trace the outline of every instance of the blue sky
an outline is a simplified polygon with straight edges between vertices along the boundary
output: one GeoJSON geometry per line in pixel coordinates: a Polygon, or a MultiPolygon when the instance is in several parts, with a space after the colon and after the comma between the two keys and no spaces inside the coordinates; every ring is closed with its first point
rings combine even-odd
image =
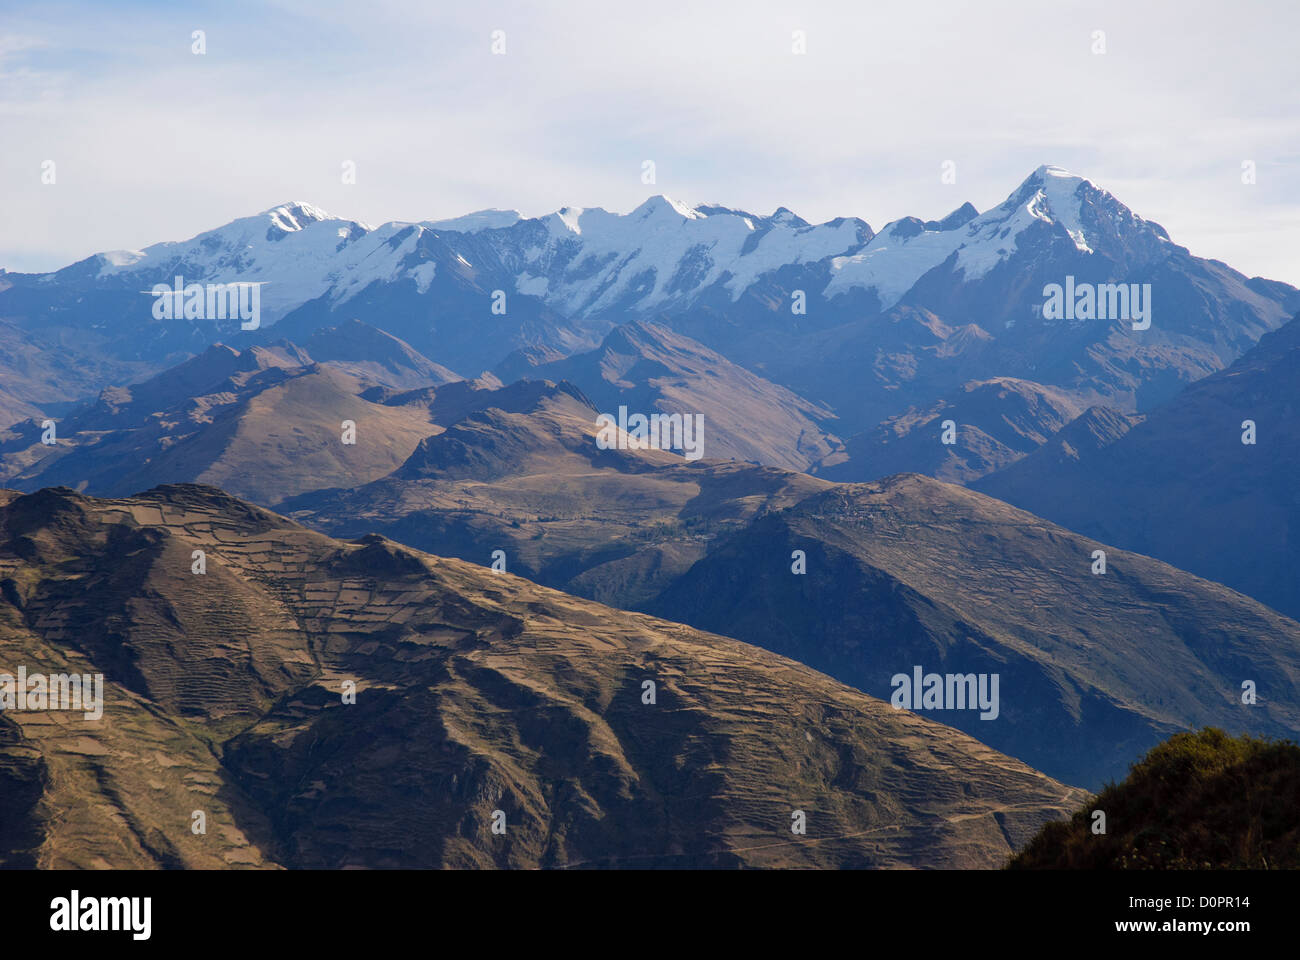
{"type": "Polygon", "coordinates": [[[878,228],[900,216],[940,217],[967,199],[983,210],[1001,201],[1035,166],[1051,162],[1093,179],[1197,254],[1222,259],[1244,272],[1300,283],[1300,60],[1294,52],[1300,6],[1281,2],[831,3],[496,3],[302,2],[178,4],[129,2],[74,4],[0,2],[0,265],[11,270],[50,270],[96,252],[182,238],[288,200],[308,200],[337,215],[368,221],[440,219],[487,207],[516,208],[531,217],[571,204],[629,211],[652,193],[767,212],[784,205],[812,221],[856,214],[878,228]],[[506,55],[491,53],[493,30],[505,31],[506,55]],[[641,183],[642,162],[656,163],[656,184],[641,183]],[[341,183],[342,162],[356,163],[356,184],[341,183]],[[193,54],[191,34],[205,30],[206,54],[193,54]],[[804,30],[807,53],[792,54],[794,30],[804,30]],[[56,183],[40,182],[44,161],[55,161],[56,183]],[[956,184],[941,183],[942,164],[955,163],[956,184]],[[1241,183],[1246,159],[1256,166],[1256,184],[1241,183]],[[1105,54],[1093,53],[1098,30],[1105,32],[1105,54]]]}

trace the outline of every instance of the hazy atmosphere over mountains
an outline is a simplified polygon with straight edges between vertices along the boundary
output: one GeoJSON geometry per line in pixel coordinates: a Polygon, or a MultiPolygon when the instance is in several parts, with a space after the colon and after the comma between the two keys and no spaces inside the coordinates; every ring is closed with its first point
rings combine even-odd
{"type": "MultiPolygon", "coordinates": [[[[56,0],[66,28],[33,10],[0,31],[0,122],[28,179],[12,209],[41,226],[12,257],[0,236],[0,870],[185,871],[177,896],[195,874],[288,884],[220,892],[290,916],[335,908],[396,930],[405,891],[378,911],[328,885],[351,869],[1002,871],[988,889],[915,887],[914,904],[1007,901],[978,921],[1009,930],[1006,902],[1032,916],[1075,895],[1055,881],[1023,881],[1027,869],[1272,869],[1296,866],[1295,740],[1300,739],[1300,410],[1300,273],[1283,269],[1296,225],[1294,82],[1279,35],[1190,5],[1181,52],[1146,14],[1100,1],[1088,9],[877,11],[658,9],[633,17],[578,3],[570,36],[530,8],[440,13],[385,0],[369,9],[210,10],[206,26],[128,5],[109,37],[154,53],[158,23],[187,41],[152,67],[126,63],[80,25],[106,19],[56,0]],[[123,172],[145,130],[155,130],[156,171],[123,172]],[[195,109],[160,127],[154,105],[163,94],[195,109]],[[280,26],[282,70],[267,73],[265,30],[280,26]],[[84,203],[83,228],[70,237],[69,199],[84,203]],[[122,130],[67,124],[121,114],[122,130]]],[[[1056,930],[1145,916],[1138,895],[1210,893],[1210,884],[1113,891],[1103,881],[1056,930]]],[[[613,889],[583,913],[634,916],[656,901],[613,889]]],[[[875,905],[891,917],[901,888],[891,882],[875,905]]],[[[433,883],[423,909],[456,910],[433,883]]],[[[498,920],[531,929],[506,896],[498,920]]]]}
{"type": "MultiPolygon", "coordinates": [[[[178,717],[199,711],[149,685],[143,650],[163,645],[188,658],[205,613],[177,594],[162,625],[140,605],[193,582],[174,539],[216,536],[210,511],[246,518],[259,542],[227,576],[254,586],[273,571],[296,571],[301,596],[407,596],[376,577],[422,578],[423,563],[390,543],[485,566],[478,592],[504,571],[568,592],[554,641],[579,658],[597,616],[634,624],[592,601],[646,611],[757,645],[725,648],[757,666],[766,647],[899,707],[899,677],[918,685],[903,704],[924,715],[922,681],[970,677],[970,702],[956,709],[940,697],[933,718],[1039,770],[1039,801],[1009,800],[1029,827],[1067,809],[1074,795],[1045,777],[1094,789],[1167,735],[1206,724],[1279,737],[1300,728],[1300,628],[1285,570],[1288,494],[1270,519],[1257,498],[1287,471],[1293,287],[1197,258],[1091,181],[1045,165],[983,215],[968,204],[937,221],[807,223],[785,208],[768,217],[654,197],[628,215],[567,208],[537,221],[499,213],[375,228],[333,218],[308,203],[287,204],[183,242],[100,255],[49,275],[5,275],[0,307],[14,347],[6,362],[44,385],[13,397],[0,443],[0,475],[11,493],[13,569],[5,580],[15,644],[32,631],[51,652],[71,643],[94,665],[134,664],[120,683],[178,717]],[[125,617],[106,649],[78,635],[50,633],[45,570],[80,570],[92,598],[102,575],[77,540],[120,544],[152,573],[103,580],[125,617]],[[353,572],[327,576],[302,554],[305,531],[190,483],[208,484],[360,545],[325,551],[353,572]],[[1068,525],[1066,529],[951,485],[972,483],[1068,525]],[[1268,429],[1258,455],[1236,435],[1249,414],[1268,429]],[[57,339],[86,362],[37,365],[57,339]],[[1245,496],[1238,518],[1204,503],[1245,496]],[[1273,603],[1274,610],[1192,574],[1200,573],[1273,603]],[[1189,573],[1119,549],[1128,545],[1189,569],[1189,573]],[[280,557],[261,575],[247,557],[280,557]],[[1168,497],[1179,477],[1196,493],[1168,497]],[[666,428],[653,437],[629,416],[666,428]]],[[[533,809],[527,793],[554,788],[488,774],[554,836],[559,821],[588,838],[486,852],[449,841],[480,813],[460,808],[424,860],[312,837],[282,815],[274,784],[241,784],[226,863],[301,865],[618,865],[623,857],[668,857],[671,864],[795,864],[799,859],[748,861],[703,836],[755,828],[699,823],[695,840],[668,840],[672,816],[636,840],[580,831],[556,797],[533,809]]],[[[344,604],[338,626],[240,599],[247,616],[304,630],[292,699],[317,703],[352,654],[309,639],[391,620],[382,649],[361,640],[369,663],[401,653],[412,615],[344,604]]],[[[932,840],[890,849],[871,843],[819,850],[818,865],[995,865],[1025,838],[1002,821],[1001,840],[932,840]]],[[[235,783],[268,761],[250,730],[283,730],[277,691],[242,733],[214,714],[230,738],[208,776],[235,783]]],[[[59,852],[29,806],[23,835],[40,840],[14,862],[88,862],[89,851],[59,852]]],[[[628,670],[602,652],[591,668],[616,670],[594,715],[609,723],[628,670]]],[[[157,863],[203,863],[171,837],[166,856],[142,846],[157,863]]],[[[397,701],[370,716],[401,743],[397,701]]],[[[528,749],[550,769],[563,744],[537,741],[528,749]]],[[[523,762],[486,746],[475,767],[523,762]]],[[[443,622],[442,634],[484,638],[480,627],[443,622]]],[[[717,719],[726,708],[706,698],[692,708],[717,719]]],[[[392,798],[354,799],[395,816],[392,798]]],[[[272,656],[244,637],[254,663],[272,656]]]]}

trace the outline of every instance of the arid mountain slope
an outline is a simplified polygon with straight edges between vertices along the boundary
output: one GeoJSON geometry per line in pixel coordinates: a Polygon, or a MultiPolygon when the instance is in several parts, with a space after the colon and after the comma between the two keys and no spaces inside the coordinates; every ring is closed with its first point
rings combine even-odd
{"type": "Polygon", "coordinates": [[[438,386],[463,379],[457,373],[431,360],[397,337],[355,319],[334,327],[317,330],[304,344],[305,351],[316,361],[328,363],[366,382],[396,389],[414,389],[427,386],[438,386]]]}
{"type": "Polygon", "coordinates": [[[1295,386],[1300,380],[1300,321],[1300,317],[1269,335],[1227,369],[1194,383],[1131,429],[1102,430],[1071,444],[1071,456],[1035,455],[977,483],[976,488],[1076,530],[1155,557],[1237,589],[1293,617],[1300,616],[1300,593],[1295,582],[1300,555],[1300,412],[1295,386]]]}
{"type": "Polygon", "coordinates": [[[848,439],[845,452],[831,455],[813,472],[835,481],[864,481],[904,472],[922,473],[948,482],[967,483],[1005,467],[1035,451],[1063,427],[1080,415],[1083,407],[1064,390],[1006,376],[966,383],[937,403],[890,418],[871,430],[848,439]]]}
{"type": "Polygon", "coordinates": [[[875,483],[840,486],[758,519],[699,562],[646,608],[654,614],[738,637],[808,664],[878,697],[892,696],[891,678],[920,666],[928,674],[999,674],[1001,705],[997,717],[985,720],[972,709],[941,709],[929,714],[1062,779],[1091,786],[1123,773],[1133,758],[1173,732],[1210,724],[1237,731],[1286,737],[1300,731],[1300,625],[1243,595],[1146,557],[1111,548],[973,491],[916,475],[899,475],[875,483]],[[792,573],[796,549],[806,554],[806,574],[792,573]],[[1243,683],[1252,682],[1258,702],[1244,703],[1243,683]],[[1106,573],[1095,573],[1097,549],[1106,551],[1106,573]]]}
{"type": "Polygon", "coordinates": [[[1058,471],[1070,470],[1119,438],[1145,420],[1145,415],[1124,413],[1104,406],[1094,406],[1089,408],[1027,456],[1008,464],[990,475],[970,483],[971,488],[988,493],[995,486],[1009,489],[1046,481],[1047,477],[1058,471]]]}
{"type": "Polygon", "coordinates": [[[568,384],[522,380],[501,390],[459,383],[438,391],[432,414],[449,428],[423,441],[406,462],[390,476],[351,490],[324,490],[283,502],[280,509],[302,522],[336,536],[354,537],[373,531],[424,550],[486,563],[495,549],[505,551],[509,570],[556,588],[620,606],[646,601],[698,560],[718,536],[765,511],[790,505],[830,484],[805,475],[733,461],[687,461],[675,453],[652,449],[600,449],[596,442],[596,410],[582,392],[568,384]]]}
{"type": "Polygon", "coordinates": [[[127,500],[96,500],[62,489],[0,496],[0,662],[6,670],[103,672],[106,706],[100,720],[68,712],[17,710],[0,715],[0,864],[56,867],[253,866],[333,867],[818,866],[987,867],[997,865],[1046,821],[1081,803],[1083,795],[940,724],[897,710],[803,666],[723,637],[574,598],[480,566],[418,553],[375,536],[350,544],[331,539],[210,488],[186,485],[160,488],[127,500]],[[795,810],[807,816],[807,834],[791,833],[795,810]],[[192,832],[195,810],[206,813],[207,833],[192,832]],[[205,551],[206,574],[193,573],[195,550],[205,551]]]}
{"type": "Polygon", "coordinates": [[[237,350],[218,343],[201,354],[142,383],[103,391],[96,402],[79,408],[56,421],[55,444],[46,445],[38,423],[20,424],[0,435],[0,480],[15,488],[31,490],[60,484],[100,495],[127,495],[165,482],[206,481],[266,505],[323,486],[356,485],[385,475],[401,464],[423,438],[441,429],[431,419],[427,397],[416,391],[392,399],[381,385],[361,379],[332,363],[319,363],[291,343],[237,350]],[[352,443],[344,443],[346,420],[355,425],[352,443]]]}
{"type": "Polygon", "coordinates": [[[705,425],[704,456],[714,460],[735,459],[800,471],[841,450],[844,444],[827,429],[834,425],[835,415],[822,404],[814,403],[735,364],[717,352],[663,326],[637,322],[615,327],[595,350],[530,367],[527,354],[518,351],[494,372],[504,380],[525,377],[565,380],[578,386],[601,411],[617,416],[618,406],[626,406],[630,413],[701,414],[705,425]]]}

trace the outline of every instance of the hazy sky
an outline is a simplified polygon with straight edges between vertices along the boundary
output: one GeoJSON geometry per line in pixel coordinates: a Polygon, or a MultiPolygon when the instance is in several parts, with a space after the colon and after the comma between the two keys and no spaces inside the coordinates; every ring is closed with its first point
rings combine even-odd
{"type": "Polygon", "coordinates": [[[767,213],[785,205],[812,222],[855,214],[878,228],[903,215],[938,218],[968,199],[982,210],[1002,201],[1035,166],[1051,162],[1089,177],[1199,255],[1221,258],[1240,270],[1300,284],[1300,6],[1294,1],[1172,2],[705,2],[407,3],[390,0],[183,4],[122,0],[93,4],[0,1],[0,266],[13,270],[51,270],[95,252],[182,238],[288,200],[309,200],[337,215],[367,221],[440,219],[487,207],[515,208],[532,217],[570,204],[628,211],[653,193],[767,213]],[[192,53],[192,31],[205,30],[206,54],[192,53]],[[641,183],[645,159],[656,163],[656,185],[641,183]],[[1242,163],[1255,162],[1257,183],[1242,184],[1242,163]],[[356,164],[356,184],[341,183],[344,160],[356,164]],[[505,31],[505,55],[491,52],[494,30],[505,31]],[[956,184],[941,183],[942,163],[955,163],[956,184]],[[791,52],[796,29],[806,36],[806,54],[791,52]],[[55,161],[55,184],[40,180],[46,160],[55,161]],[[1094,53],[1094,31],[1104,31],[1105,53],[1094,53]]]}

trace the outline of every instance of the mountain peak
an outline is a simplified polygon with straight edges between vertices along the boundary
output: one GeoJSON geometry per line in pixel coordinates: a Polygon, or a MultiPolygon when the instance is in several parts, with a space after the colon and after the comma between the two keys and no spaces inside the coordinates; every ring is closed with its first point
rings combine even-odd
{"type": "Polygon", "coordinates": [[[808,222],[786,207],[782,206],[776,209],[772,215],[771,220],[775,223],[789,224],[798,227],[808,226],[808,222]]]}
{"type": "Polygon", "coordinates": [[[1051,164],[1044,164],[1036,168],[1027,180],[1037,180],[1045,183],[1049,178],[1079,182],[1091,182],[1088,178],[1077,175],[1057,165],[1051,164]]]}
{"type": "Polygon", "coordinates": [[[1046,163],[1033,171],[1001,205],[977,215],[974,207],[966,203],[941,221],[924,221],[908,216],[890,223],[861,250],[834,258],[830,263],[834,274],[826,292],[833,296],[852,287],[874,288],[884,307],[896,304],[925,274],[955,254],[952,268],[967,282],[980,279],[1019,251],[1022,237],[1033,237],[1046,227],[1051,235],[1063,232],[1078,253],[1090,255],[1101,251],[1112,259],[1129,262],[1161,256],[1161,242],[1169,239],[1161,226],[1144,220],[1091,180],[1046,163]]]}
{"type": "Polygon", "coordinates": [[[1114,233],[1113,224],[1123,221],[1136,224],[1142,221],[1111,194],[1087,178],[1074,174],[1059,166],[1044,164],[1035,169],[1001,206],[999,216],[1026,218],[1057,224],[1064,228],[1079,251],[1092,254],[1099,231],[1114,233]],[[1101,208],[1109,212],[1105,218],[1112,226],[1106,229],[1098,219],[1097,213],[1101,208]]]}
{"type": "Polygon", "coordinates": [[[661,194],[652,196],[632,211],[632,216],[644,219],[651,217],[674,216],[686,219],[700,219],[705,216],[695,209],[684,203],[661,194]]]}
{"type": "Polygon", "coordinates": [[[296,232],[310,223],[326,220],[336,219],[322,209],[307,201],[291,201],[262,211],[261,215],[269,218],[275,226],[287,232],[296,232]]]}
{"type": "Polygon", "coordinates": [[[1010,208],[1021,207],[1032,198],[1040,194],[1060,205],[1070,205],[1060,203],[1074,197],[1084,185],[1102,195],[1110,196],[1088,178],[1074,174],[1058,165],[1044,164],[1037,168],[1026,177],[1002,206],[1010,208]]]}
{"type": "Polygon", "coordinates": [[[551,228],[554,233],[562,234],[566,233],[581,234],[581,219],[586,210],[581,207],[566,206],[542,219],[551,228]]]}
{"type": "Polygon", "coordinates": [[[925,225],[927,229],[952,230],[964,225],[974,219],[979,215],[978,211],[968,200],[939,221],[927,221],[925,225]]]}

